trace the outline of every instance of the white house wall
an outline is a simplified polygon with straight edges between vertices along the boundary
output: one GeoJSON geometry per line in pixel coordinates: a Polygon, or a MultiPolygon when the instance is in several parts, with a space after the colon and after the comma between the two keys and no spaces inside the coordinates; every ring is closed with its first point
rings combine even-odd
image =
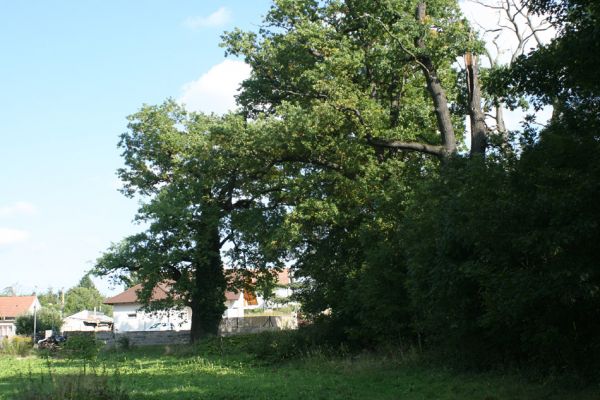
{"type": "MultiPolygon", "coordinates": [[[[16,335],[16,329],[15,320],[5,320],[0,322],[0,339],[7,337],[11,337],[16,335]]],[[[42,307],[40,301],[36,297],[29,308],[25,314],[34,314],[34,311],[39,312],[42,307]]]]}
{"type": "Polygon", "coordinates": [[[176,330],[189,330],[191,326],[191,309],[188,307],[182,310],[175,309],[155,312],[148,312],[141,310],[141,304],[128,303],[126,304],[115,304],[113,310],[114,329],[116,332],[143,331],[148,330],[154,323],[172,323],[176,330]]]}
{"type": "Polygon", "coordinates": [[[227,301],[226,304],[227,309],[226,309],[224,314],[224,318],[239,318],[244,316],[244,300],[242,294],[235,300],[231,301],[227,301]]]}
{"type": "Polygon", "coordinates": [[[84,324],[82,320],[78,319],[68,318],[63,319],[63,324],[61,328],[62,332],[84,331],[93,331],[95,330],[93,326],[88,326],[84,324]]]}
{"type": "Polygon", "coordinates": [[[0,322],[0,339],[4,338],[5,337],[9,337],[9,338],[15,335],[15,327],[14,323],[10,322],[0,322]]]}
{"type": "MultiPolygon", "coordinates": [[[[147,330],[150,326],[156,323],[173,323],[176,330],[189,330],[191,327],[191,308],[187,307],[183,310],[173,310],[150,313],[141,310],[141,305],[136,303],[127,303],[125,304],[114,304],[113,312],[114,326],[115,332],[141,331],[147,330]]],[[[264,306],[264,300],[261,295],[256,295],[257,305],[245,305],[244,297],[242,291],[236,300],[228,300],[225,304],[227,307],[223,315],[224,318],[239,318],[244,317],[244,310],[254,309],[259,308],[264,306]]],[[[278,288],[275,292],[275,296],[283,298],[290,296],[292,290],[288,288],[278,288]]]]}

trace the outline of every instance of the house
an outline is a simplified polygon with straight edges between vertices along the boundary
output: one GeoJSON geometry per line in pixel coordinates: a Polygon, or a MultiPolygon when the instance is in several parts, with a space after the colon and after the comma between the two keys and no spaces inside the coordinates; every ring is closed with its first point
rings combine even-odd
{"type": "MultiPolygon", "coordinates": [[[[190,307],[186,307],[179,309],[174,308],[160,311],[144,311],[142,305],[138,300],[137,294],[142,288],[141,284],[132,287],[121,293],[105,300],[104,304],[113,305],[114,332],[161,330],[167,329],[180,330],[189,330],[191,326],[191,319],[192,311],[190,307]]],[[[223,315],[224,318],[244,317],[244,310],[261,307],[265,304],[263,298],[248,291],[242,290],[238,292],[225,291],[225,303],[226,309],[223,315]]],[[[170,284],[166,282],[161,282],[153,289],[151,301],[158,301],[166,299],[170,290],[170,284]]],[[[278,273],[278,280],[280,285],[290,285],[289,269],[283,271],[278,273]]],[[[287,297],[290,293],[289,288],[277,288],[276,297],[287,297]]]]}
{"type": "Polygon", "coordinates": [[[103,331],[112,331],[113,319],[100,312],[84,310],[64,318],[62,328],[61,327],[62,332],[75,332],[88,331],[92,332],[103,331]]]}
{"type": "Polygon", "coordinates": [[[41,310],[41,305],[36,295],[31,296],[8,296],[0,297],[0,337],[13,337],[16,333],[15,321],[17,317],[27,314],[33,314],[35,310],[41,310]]]}

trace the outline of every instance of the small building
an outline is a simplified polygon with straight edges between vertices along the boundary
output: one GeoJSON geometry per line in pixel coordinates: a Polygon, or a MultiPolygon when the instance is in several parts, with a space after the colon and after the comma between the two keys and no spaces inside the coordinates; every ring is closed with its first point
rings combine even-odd
{"type": "Polygon", "coordinates": [[[64,318],[61,330],[66,333],[69,332],[78,332],[87,331],[91,332],[106,331],[111,331],[113,324],[113,318],[110,317],[100,312],[94,311],[84,310],[64,318]]]}
{"type": "Polygon", "coordinates": [[[36,295],[31,296],[0,296],[0,337],[13,337],[16,333],[16,328],[15,323],[18,316],[29,314],[33,314],[35,310],[41,310],[41,305],[36,295]]]}
{"type": "MultiPolygon", "coordinates": [[[[157,311],[144,311],[141,303],[138,299],[137,294],[142,288],[142,284],[138,284],[115,296],[105,300],[104,304],[113,305],[113,315],[114,325],[114,332],[143,331],[152,330],[156,328],[161,331],[163,326],[175,330],[189,330],[191,325],[191,310],[188,306],[181,309],[172,309],[157,311]]],[[[167,298],[170,287],[169,283],[164,282],[158,284],[152,291],[151,301],[159,301],[167,298]]]]}
{"type": "MultiPolygon", "coordinates": [[[[142,288],[141,284],[132,287],[121,293],[105,300],[104,304],[113,305],[114,332],[165,330],[189,330],[191,326],[191,319],[192,311],[190,307],[186,307],[179,309],[174,308],[160,311],[144,311],[141,303],[138,299],[137,294],[142,288]]],[[[224,318],[239,318],[244,317],[244,311],[261,307],[265,304],[262,298],[249,291],[241,291],[237,292],[225,291],[225,303],[226,309],[223,315],[224,318]]],[[[161,282],[153,289],[151,301],[158,301],[167,299],[171,284],[167,282],[161,282]]],[[[280,285],[285,286],[290,284],[289,269],[278,273],[277,279],[280,285]]],[[[275,291],[276,297],[288,297],[291,292],[289,288],[283,286],[275,291]]]]}

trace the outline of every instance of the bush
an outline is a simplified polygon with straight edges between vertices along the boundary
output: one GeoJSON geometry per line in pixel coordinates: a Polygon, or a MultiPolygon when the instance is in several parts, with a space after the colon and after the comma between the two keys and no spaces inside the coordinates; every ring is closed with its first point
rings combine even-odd
{"type": "Polygon", "coordinates": [[[259,360],[273,363],[285,361],[297,358],[310,357],[318,355],[327,357],[344,356],[348,354],[348,348],[345,342],[332,342],[328,340],[327,334],[322,325],[310,325],[296,330],[272,332],[272,331],[263,332],[255,335],[250,335],[246,344],[245,350],[259,360]]]}
{"type": "Polygon", "coordinates": [[[597,244],[600,239],[600,212],[596,205],[600,192],[597,178],[600,165],[597,155],[600,148],[597,142],[580,144],[551,136],[547,133],[536,146],[525,150],[519,162],[505,167],[492,161],[474,160],[449,163],[438,180],[433,180],[418,191],[405,219],[403,231],[407,233],[404,243],[408,256],[408,272],[407,285],[412,303],[416,329],[432,345],[445,351],[448,360],[459,361],[466,366],[485,367],[520,365],[557,371],[577,369],[586,373],[597,370],[600,353],[600,276],[597,260],[597,244]]]}
{"type": "MultiPolygon", "coordinates": [[[[36,315],[36,328],[37,332],[42,332],[48,330],[53,330],[54,332],[58,332],[62,325],[62,319],[59,312],[55,310],[47,308],[45,308],[38,311],[36,315]]],[[[20,335],[32,335],[34,327],[34,315],[29,314],[18,316],[15,322],[16,328],[16,333],[20,335]]]]}
{"type": "MultiPolygon", "coordinates": [[[[59,331],[62,324],[62,320],[58,311],[45,308],[47,309],[41,309],[36,315],[36,328],[37,332],[42,332],[46,330],[52,330],[55,332],[59,331]]],[[[17,334],[26,335],[33,335],[34,315],[27,314],[18,317],[15,322],[17,334]]]]}
{"type": "Polygon", "coordinates": [[[93,335],[83,334],[69,336],[65,346],[66,354],[68,358],[82,360],[85,373],[86,364],[95,362],[103,343],[97,340],[93,335]]]}
{"type": "Polygon", "coordinates": [[[32,347],[32,339],[28,337],[15,336],[11,338],[6,338],[2,339],[0,346],[0,353],[10,355],[24,357],[30,354],[32,347]]]}
{"type": "Polygon", "coordinates": [[[117,344],[119,349],[124,351],[128,351],[129,350],[133,347],[130,340],[127,336],[122,336],[117,339],[117,344]]]}

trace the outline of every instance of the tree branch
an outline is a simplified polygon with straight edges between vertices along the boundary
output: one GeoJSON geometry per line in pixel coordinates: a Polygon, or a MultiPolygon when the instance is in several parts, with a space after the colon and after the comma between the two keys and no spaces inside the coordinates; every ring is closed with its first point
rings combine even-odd
{"type": "Polygon", "coordinates": [[[367,138],[367,142],[375,147],[420,152],[442,158],[447,155],[447,151],[443,146],[426,144],[417,142],[406,142],[398,140],[391,140],[376,138],[369,136],[367,138]]]}

